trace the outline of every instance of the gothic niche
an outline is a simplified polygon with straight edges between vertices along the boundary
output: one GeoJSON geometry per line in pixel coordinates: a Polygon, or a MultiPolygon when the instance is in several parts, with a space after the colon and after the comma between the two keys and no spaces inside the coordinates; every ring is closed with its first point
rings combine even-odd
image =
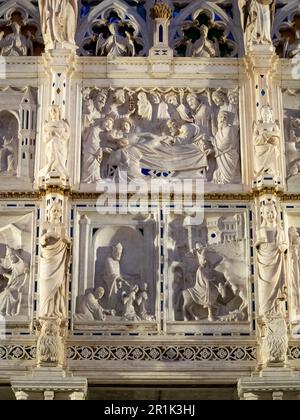
{"type": "Polygon", "coordinates": [[[5,56],[40,56],[44,50],[43,40],[36,22],[29,17],[25,16],[24,12],[17,10],[11,11],[11,10],[6,13],[5,18],[0,20],[0,55],[5,56]]]}
{"type": "Polygon", "coordinates": [[[0,216],[0,315],[12,321],[16,316],[20,319],[27,319],[29,308],[29,287],[30,269],[32,249],[32,241],[31,237],[32,227],[32,214],[20,215],[16,215],[1,213],[0,216]]]}
{"type": "Polygon", "coordinates": [[[21,178],[28,181],[33,176],[35,148],[36,126],[36,92],[29,87],[24,89],[12,88],[8,87],[0,90],[0,99],[1,103],[7,103],[9,111],[0,111],[0,177],[8,177],[21,178]]]}
{"type": "Polygon", "coordinates": [[[289,310],[290,316],[292,321],[298,320],[300,315],[300,219],[298,211],[297,213],[289,213],[288,216],[288,246],[289,244],[288,253],[288,274],[290,302],[289,303],[289,310]]]}
{"type": "Polygon", "coordinates": [[[286,158],[287,180],[288,188],[290,192],[299,192],[300,170],[300,109],[299,104],[300,94],[300,90],[286,90],[283,92],[284,110],[284,119],[285,141],[286,158]]]}
{"type": "Polygon", "coordinates": [[[278,55],[282,58],[300,58],[300,14],[295,14],[292,18],[285,22],[280,26],[279,33],[280,34],[279,39],[275,40],[276,51],[278,55]]]}
{"type": "Polygon", "coordinates": [[[175,41],[175,55],[183,57],[199,57],[203,58],[218,57],[229,57],[236,56],[236,45],[232,33],[228,33],[226,25],[223,21],[210,11],[200,11],[194,20],[184,22],[181,30],[182,36],[178,33],[176,33],[176,38],[181,38],[175,41]]]}
{"type": "Polygon", "coordinates": [[[188,89],[128,89],[84,89],[82,148],[82,183],[94,183],[101,180],[118,182],[122,180],[161,178],[200,178],[214,184],[236,184],[240,182],[239,115],[239,89],[205,89],[198,91],[192,91],[188,89]]]}
{"type": "Polygon", "coordinates": [[[95,264],[94,287],[87,289],[84,295],[78,297],[77,302],[75,320],[82,323],[97,321],[116,324],[117,321],[125,323],[132,322],[147,323],[155,321],[155,283],[153,277],[153,264],[151,267],[151,258],[145,256],[145,237],[147,228],[140,228],[125,226],[106,226],[99,229],[94,229],[93,241],[94,245],[94,258],[95,264]]]}
{"type": "Polygon", "coordinates": [[[91,25],[90,36],[86,38],[81,49],[82,55],[115,57],[124,56],[132,56],[145,55],[142,52],[144,48],[137,25],[120,11],[110,11],[107,16],[102,18],[100,17],[91,25]]]}
{"type": "Polygon", "coordinates": [[[247,278],[248,274],[245,217],[242,213],[229,213],[223,214],[211,212],[206,212],[203,224],[196,224],[191,216],[172,216],[168,226],[169,232],[168,255],[169,264],[168,275],[168,282],[172,285],[170,289],[170,306],[173,310],[173,320],[178,321],[239,322],[248,320],[248,303],[247,278]]]}

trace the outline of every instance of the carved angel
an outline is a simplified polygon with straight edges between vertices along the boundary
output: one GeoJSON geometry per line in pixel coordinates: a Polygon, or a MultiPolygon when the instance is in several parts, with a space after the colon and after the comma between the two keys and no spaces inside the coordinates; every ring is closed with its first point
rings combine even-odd
{"type": "Polygon", "coordinates": [[[127,31],[125,32],[126,36],[125,38],[120,35],[118,29],[118,24],[112,22],[108,27],[110,34],[105,40],[102,33],[99,35],[97,41],[95,53],[97,57],[99,55],[111,57],[112,56],[114,57],[132,55],[130,56],[135,56],[135,47],[132,35],[127,31]]]}
{"type": "Polygon", "coordinates": [[[208,33],[209,29],[206,25],[202,25],[200,28],[200,37],[194,44],[190,44],[188,49],[187,52],[187,56],[198,57],[216,57],[220,56],[220,52],[219,43],[217,39],[215,37],[212,41],[208,39],[208,33]]]}
{"type": "Polygon", "coordinates": [[[246,0],[246,1],[243,7],[244,19],[244,30],[248,33],[249,37],[249,42],[256,44],[272,44],[272,39],[271,32],[275,15],[275,0],[246,0]]]}
{"type": "Polygon", "coordinates": [[[29,30],[26,37],[21,32],[21,26],[16,22],[12,22],[11,27],[13,32],[8,34],[4,38],[4,32],[1,32],[0,37],[0,55],[5,56],[22,56],[33,55],[33,44],[32,42],[33,36],[29,30]]]}

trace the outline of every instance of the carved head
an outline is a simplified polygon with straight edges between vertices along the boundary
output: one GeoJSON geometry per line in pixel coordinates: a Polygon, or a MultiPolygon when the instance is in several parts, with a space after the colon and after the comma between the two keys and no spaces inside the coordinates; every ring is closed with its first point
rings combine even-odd
{"type": "Polygon", "coordinates": [[[106,131],[112,131],[114,127],[114,119],[111,117],[109,117],[105,119],[103,123],[103,126],[106,131]]]}
{"type": "Polygon", "coordinates": [[[152,98],[154,104],[159,104],[161,100],[160,94],[156,92],[152,92],[151,94],[151,98],[152,98]]]}
{"type": "Polygon", "coordinates": [[[59,326],[58,322],[52,321],[44,321],[41,328],[41,335],[44,336],[55,336],[59,335],[60,329],[59,331],[59,326]]]}
{"type": "Polygon", "coordinates": [[[189,106],[192,110],[195,110],[199,107],[200,103],[196,95],[192,93],[189,93],[186,98],[186,100],[189,106]]]}
{"type": "Polygon", "coordinates": [[[59,121],[60,119],[60,110],[59,106],[55,105],[53,105],[49,107],[49,116],[51,121],[59,121]]]}
{"type": "Polygon", "coordinates": [[[120,261],[120,260],[122,256],[123,251],[123,247],[121,243],[116,244],[118,245],[113,246],[112,252],[112,256],[114,260],[120,261]]]}
{"type": "Polygon", "coordinates": [[[269,201],[263,205],[262,211],[262,215],[263,221],[262,226],[267,227],[276,227],[277,223],[278,213],[275,203],[273,201],[269,201]]]}
{"type": "Polygon", "coordinates": [[[95,102],[98,109],[101,112],[106,104],[107,99],[108,95],[108,91],[106,90],[101,90],[97,95],[95,99],[95,102]]]}
{"type": "Polygon", "coordinates": [[[62,211],[61,204],[59,203],[60,202],[54,201],[49,210],[49,222],[53,224],[59,224],[61,223],[62,211]]]}
{"type": "Polygon", "coordinates": [[[206,25],[205,26],[204,24],[200,26],[200,31],[201,35],[205,37],[206,38],[207,38],[209,29],[206,25]]]}
{"type": "Polygon", "coordinates": [[[103,287],[97,287],[96,289],[95,287],[94,294],[95,298],[98,300],[102,299],[103,295],[104,297],[105,291],[103,287]]]}
{"type": "Polygon", "coordinates": [[[212,99],[216,105],[217,106],[219,107],[225,104],[226,100],[226,94],[220,89],[218,89],[212,93],[212,99]]]}
{"type": "Polygon", "coordinates": [[[261,108],[261,115],[263,123],[269,123],[273,122],[273,112],[272,108],[268,105],[266,105],[261,108]]]}
{"type": "Polygon", "coordinates": [[[173,92],[171,92],[167,94],[165,98],[166,98],[166,102],[171,105],[178,106],[178,102],[176,94],[173,92]]]}
{"type": "Polygon", "coordinates": [[[140,92],[137,97],[138,97],[138,100],[142,102],[147,102],[148,100],[147,101],[147,96],[145,92],[140,92]]]}
{"type": "Polygon", "coordinates": [[[130,133],[132,126],[133,125],[131,120],[129,119],[124,119],[122,122],[122,128],[123,132],[128,134],[129,133],[130,133]]]}
{"type": "Polygon", "coordinates": [[[234,89],[229,91],[227,96],[228,96],[229,103],[233,105],[238,105],[239,103],[239,91],[238,89],[234,89]]]}
{"type": "Polygon", "coordinates": [[[228,126],[230,121],[230,113],[226,111],[220,111],[218,115],[218,126],[221,127],[228,126]]]}
{"type": "Polygon", "coordinates": [[[114,101],[119,105],[124,105],[126,103],[126,99],[125,92],[123,89],[118,89],[114,94],[114,101]]]}

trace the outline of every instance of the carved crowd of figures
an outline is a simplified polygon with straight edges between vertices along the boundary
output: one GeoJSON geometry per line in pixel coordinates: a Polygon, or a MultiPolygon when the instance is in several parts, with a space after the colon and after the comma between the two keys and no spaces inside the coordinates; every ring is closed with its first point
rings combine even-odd
{"type": "Polygon", "coordinates": [[[220,89],[213,91],[204,91],[199,94],[182,90],[172,90],[165,92],[157,90],[146,91],[142,90],[135,92],[123,89],[100,90],[88,89],[84,91],[82,166],[82,182],[92,183],[102,179],[120,180],[127,174],[129,180],[140,177],[145,173],[153,176],[154,172],[169,173],[178,178],[193,167],[195,176],[201,175],[207,180],[218,184],[235,183],[239,180],[239,93],[237,89],[227,91],[220,89]]]}

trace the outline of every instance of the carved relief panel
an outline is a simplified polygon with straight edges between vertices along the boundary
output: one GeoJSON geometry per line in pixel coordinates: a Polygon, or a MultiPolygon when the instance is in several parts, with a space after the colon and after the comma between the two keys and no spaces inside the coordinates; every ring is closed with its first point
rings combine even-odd
{"type": "Polygon", "coordinates": [[[35,238],[34,234],[37,215],[34,211],[29,210],[20,204],[6,204],[2,203],[0,209],[0,316],[8,326],[28,322],[33,310],[32,284],[35,272],[34,273],[35,254],[34,250],[35,238]]]}
{"type": "Polygon", "coordinates": [[[229,206],[207,205],[204,214],[196,216],[171,214],[166,218],[165,247],[165,276],[168,313],[167,329],[173,331],[206,332],[227,331],[242,331],[249,330],[249,320],[251,316],[251,307],[249,303],[250,272],[248,210],[242,210],[229,206]]]}
{"type": "MultiPolygon", "coordinates": [[[[16,189],[26,182],[28,183],[32,181],[34,174],[35,145],[36,135],[36,89],[29,87],[23,89],[7,87],[0,90],[0,102],[5,105],[5,110],[0,109],[0,179],[9,179],[16,189]]],[[[3,189],[7,188],[12,189],[11,184],[3,183],[3,189]]]]}
{"type": "Polygon", "coordinates": [[[83,93],[84,101],[83,105],[81,181],[84,184],[92,184],[102,180],[120,182],[139,178],[147,181],[157,177],[172,180],[187,178],[201,178],[210,186],[237,185],[241,183],[239,116],[239,89],[206,89],[195,91],[183,89],[111,89],[85,89],[83,93]]]}
{"type": "Polygon", "coordinates": [[[74,278],[79,279],[74,292],[76,299],[73,303],[74,313],[73,321],[76,329],[84,329],[122,331],[126,331],[130,328],[139,331],[157,329],[159,321],[157,284],[159,273],[158,265],[157,224],[153,215],[112,215],[97,212],[93,206],[84,212],[79,206],[74,220],[75,241],[74,255],[80,255],[80,260],[74,269],[74,278]]]}
{"type": "Polygon", "coordinates": [[[299,192],[300,190],[299,184],[300,178],[300,109],[299,105],[300,99],[300,90],[295,90],[287,89],[283,91],[284,117],[285,143],[286,175],[287,184],[289,192],[299,192]]]}

